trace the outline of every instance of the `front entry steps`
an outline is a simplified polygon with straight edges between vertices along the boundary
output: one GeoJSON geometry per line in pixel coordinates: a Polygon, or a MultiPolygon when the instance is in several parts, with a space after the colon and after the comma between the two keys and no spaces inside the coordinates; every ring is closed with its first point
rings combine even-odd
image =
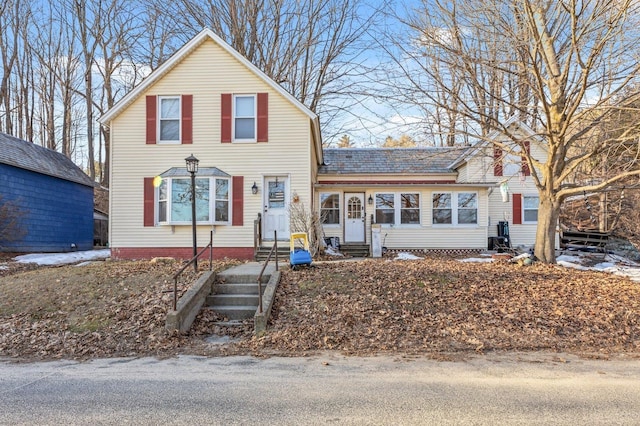
{"type": "Polygon", "coordinates": [[[369,245],[365,243],[342,243],[340,246],[340,252],[351,257],[369,257],[369,245]]]}
{"type": "MultiPolygon", "coordinates": [[[[262,265],[255,263],[248,263],[234,268],[230,271],[224,271],[218,274],[216,281],[212,288],[212,292],[206,299],[205,304],[208,308],[219,314],[229,321],[238,321],[253,318],[259,305],[259,288],[257,280],[262,265]]],[[[272,273],[275,271],[275,266],[269,264],[262,278],[262,286],[263,294],[272,273]]]]}
{"type": "MultiPolygon", "coordinates": [[[[279,262],[285,263],[289,261],[290,250],[289,241],[278,241],[278,258],[279,262]]],[[[255,259],[258,262],[264,263],[271,250],[271,246],[262,246],[258,248],[255,259]]],[[[274,256],[272,256],[271,261],[274,262],[275,260],[274,256]]]]}

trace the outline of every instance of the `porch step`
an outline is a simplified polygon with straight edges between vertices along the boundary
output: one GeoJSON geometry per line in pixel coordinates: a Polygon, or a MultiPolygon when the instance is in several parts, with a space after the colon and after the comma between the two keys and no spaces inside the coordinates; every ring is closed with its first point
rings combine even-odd
{"type": "Polygon", "coordinates": [[[219,314],[228,320],[231,321],[243,320],[253,318],[255,314],[257,309],[257,305],[255,306],[250,305],[246,306],[238,305],[228,306],[210,306],[206,309],[210,309],[219,314]]]}
{"type": "MultiPolygon", "coordinates": [[[[212,310],[228,320],[241,320],[253,318],[259,305],[259,287],[257,283],[257,277],[263,265],[256,263],[247,263],[222,272],[218,274],[218,282],[213,285],[212,292],[206,299],[205,303],[208,309],[212,310]]],[[[262,282],[266,284],[275,268],[270,263],[262,278],[262,282]]],[[[263,292],[266,286],[263,285],[263,292]]]]}
{"type": "Polygon", "coordinates": [[[211,306],[221,307],[224,306],[258,306],[259,302],[259,298],[257,292],[254,294],[213,294],[207,297],[206,303],[211,306]]]}
{"type": "Polygon", "coordinates": [[[340,244],[340,252],[346,255],[353,257],[369,257],[369,245],[367,244],[345,243],[340,244]]]}
{"type": "MultiPolygon", "coordinates": [[[[278,261],[288,262],[289,258],[290,250],[289,243],[287,240],[282,242],[278,242],[278,261]]],[[[271,247],[260,247],[257,252],[255,261],[263,263],[262,262],[266,261],[268,255],[271,250],[271,247]]],[[[270,262],[274,262],[275,258],[273,255],[270,262]]]]}

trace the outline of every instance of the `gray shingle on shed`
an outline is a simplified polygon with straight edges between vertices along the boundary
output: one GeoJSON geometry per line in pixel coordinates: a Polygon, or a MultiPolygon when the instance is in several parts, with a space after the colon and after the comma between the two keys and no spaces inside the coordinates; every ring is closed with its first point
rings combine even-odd
{"type": "Polygon", "coordinates": [[[94,183],[83,171],[68,158],[60,153],[24,140],[19,139],[0,132],[0,163],[70,181],[84,185],[93,187],[94,183]]]}
{"type": "Polygon", "coordinates": [[[437,147],[427,147],[423,148],[356,148],[324,149],[324,164],[320,167],[319,174],[395,174],[399,173],[406,174],[420,174],[451,173],[456,170],[449,168],[455,161],[466,153],[469,148],[437,147]]]}

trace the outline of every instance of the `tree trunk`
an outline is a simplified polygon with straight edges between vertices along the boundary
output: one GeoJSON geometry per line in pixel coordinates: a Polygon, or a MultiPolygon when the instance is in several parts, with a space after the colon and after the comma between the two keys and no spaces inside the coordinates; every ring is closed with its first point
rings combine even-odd
{"type": "Polygon", "coordinates": [[[555,263],[555,248],[556,234],[560,208],[560,202],[550,195],[540,192],[540,201],[538,211],[538,224],[536,234],[536,239],[534,249],[535,256],[541,261],[545,263],[555,263]]]}

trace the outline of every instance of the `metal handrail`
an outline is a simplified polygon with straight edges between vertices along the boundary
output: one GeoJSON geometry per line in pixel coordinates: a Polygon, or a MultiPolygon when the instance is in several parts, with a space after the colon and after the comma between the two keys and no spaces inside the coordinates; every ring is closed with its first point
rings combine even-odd
{"type": "Polygon", "coordinates": [[[197,273],[197,263],[194,263],[198,257],[199,258],[208,248],[209,250],[209,271],[212,271],[212,245],[213,231],[210,231],[210,240],[208,244],[198,253],[193,257],[182,267],[173,275],[174,284],[173,295],[174,293],[173,308],[174,312],[177,308],[177,286],[178,278],[184,271],[189,266],[190,266],[193,262],[196,268],[197,273]]]}
{"type": "Polygon", "coordinates": [[[260,247],[262,243],[261,228],[261,223],[262,217],[261,213],[258,213],[257,218],[254,222],[254,259],[256,259],[259,248],[260,247]]]}
{"type": "Polygon", "coordinates": [[[263,313],[262,289],[262,277],[269,261],[275,250],[275,269],[277,272],[279,268],[278,263],[277,235],[277,231],[274,230],[274,243],[260,272],[257,279],[259,292],[259,313],[263,313]]]}

